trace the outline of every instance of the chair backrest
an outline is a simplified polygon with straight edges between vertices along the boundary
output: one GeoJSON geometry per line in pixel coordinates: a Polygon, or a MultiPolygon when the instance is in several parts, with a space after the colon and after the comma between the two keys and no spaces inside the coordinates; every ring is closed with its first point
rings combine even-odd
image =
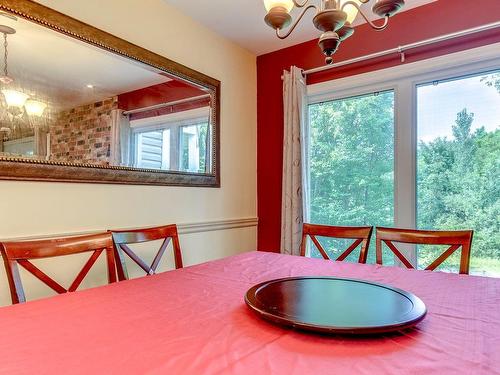
{"type": "Polygon", "coordinates": [[[438,231],[386,228],[381,227],[376,229],[376,263],[382,265],[382,243],[385,243],[398,259],[408,268],[415,268],[411,263],[392,242],[411,244],[434,245],[446,245],[450,247],[424,269],[428,270],[434,270],[440,265],[457,250],[461,247],[460,274],[469,274],[470,253],[473,235],[473,230],[461,231],[438,231]]]}
{"type": "Polygon", "coordinates": [[[332,260],[317,239],[316,236],[346,239],[353,239],[355,240],[335,261],[344,261],[360,244],[361,247],[358,263],[366,263],[370,239],[373,229],[371,226],[361,227],[352,227],[334,226],[318,225],[303,223],[303,229],[301,247],[301,256],[305,256],[307,239],[307,236],[309,236],[325,260],[332,260]]]}
{"type": "Polygon", "coordinates": [[[79,286],[94,264],[101,254],[106,251],[108,282],[112,283],[116,281],[116,274],[112,238],[109,233],[101,233],[99,234],[71,237],[37,240],[10,242],[4,242],[0,244],[0,249],[3,257],[10,289],[13,304],[27,301],[25,295],[19,272],[18,265],[20,265],[29,272],[41,281],[59,294],[76,291],[79,286]],[[65,288],[55,281],[33,264],[30,260],[61,256],[81,253],[92,252],[90,257],[71,284],[69,288],[65,288]]]}
{"type": "Polygon", "coordinates": [[[183,267],[182,260],[181,251],[178,237],[177,226],[173,224],[171,225],[151,228],[116,231],[111,231],[115,247],[115,252],[117,259],[117,271],[119,280],[124,280],[128,279],[128,274],[125,262],[124,252],[129,257],[140,267],[144,270],[147,275],[155,274],[160,261],[171,240],[173,244],[174,260],[176,269],[183,267]],[[148,265],[127,245],[137,243],[141,243],[164,239],[151,265],[148,265]]]}

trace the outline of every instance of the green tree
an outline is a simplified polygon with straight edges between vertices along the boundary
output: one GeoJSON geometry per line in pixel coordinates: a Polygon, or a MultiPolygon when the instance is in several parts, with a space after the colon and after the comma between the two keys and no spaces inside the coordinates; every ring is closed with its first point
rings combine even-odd
{"type": "MultiPolygon", "coordinates": [[[[310,166],[311,222],[332,225],[364,225],[393,226],[394,175],[394,96],[392,91],[377,95],[357,97],[317,104],[310,106],[310,166]]],[[[495,262],[500,273],[500,222],[500,183],[500,130],[488,132],[483,128],[472,131],[475,118],[466,108],[457,113],[455,124],[451,124],[452,135],[451,139],[443,137],[427,142],[419,142],[417,165],[418,227],[424,229],[448,230],[473,229],[474,233],[472,266],[486,260],[495,262]]],[[[431,248],[421,252],[419,259],[425,266],[443,250],[438,248],[431,248]]],[[[346,241],[322,240],[323,244],[335,254],[347,248],[346,241]]],[[[451,266],[458,266],[457,258],[451,266]]],[[[375,254],[371,251],[371,262],[375,254]]]]}
{"type": "Polygon", "coordinates": [[[482,78],[481,81],[487,83],[485,84],[491,87],[495,87],[500,94],[500,73],[495,73],[490,75],[489,75],[482,78]]]}
{"type": "MultiPolygon", "coordinates": [[[[498,259],[500,246],[500,226],[498,218],[500,217],[500,191],[497,183],[500,179],[500,130],[487,133],[483,127],[471,133],[474,116],[465,109],[458,113],[456,121],[452,128],[453,139],[440,138],[428,143],[420,142],[418,149],[418,224],[420,228],[448,230],[459,229],[471,229],[475,230],[473,245],[473,259],[498,259]]],[[[421,255],[427,260],[436,256],[439,249],[434,249],[421,255]]]]}
{"type": "MultiPolygon", "coordinates": [[[[394,153],[394,95],[392,91],[373,95],[351,98],[314,105],[310,107],[310,118],[311,144],[310,148],[311,194],[311,222],[338,225],[393,225],[394,153]]],[[[345,248],[345,241],[329,241],[327,246],[335,252],[345,248]]]]}

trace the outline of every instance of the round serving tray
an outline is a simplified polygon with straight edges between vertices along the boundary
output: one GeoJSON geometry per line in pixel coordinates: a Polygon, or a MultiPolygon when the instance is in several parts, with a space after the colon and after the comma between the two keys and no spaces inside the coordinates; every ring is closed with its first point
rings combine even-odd
{"type": "Polygon", "coordinates": [[[282,325],[312,331],[336,334],[376,334],[397,331],[412,327],[421,321],[426,316],[426,306],[420,298],[408,292],[389,286],[361,280],[326,277],[292,277],[263,282],[249,289],[245,297],[246,304],[264,319],[282,325]]]}

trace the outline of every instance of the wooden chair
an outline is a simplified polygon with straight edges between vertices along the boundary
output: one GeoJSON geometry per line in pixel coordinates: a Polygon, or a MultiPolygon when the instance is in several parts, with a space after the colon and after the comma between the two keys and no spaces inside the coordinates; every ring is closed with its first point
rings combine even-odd
{"type": "Polygon", "coordinates": [[[361,247],[358,263],[366,263],[367,259],[369,244],[373,229],[371,226],[365,227],[348,227],[334,226],[316,225],[304,223],[301,246],[301,256],[305,256],[307,235],[309,236],[323,257],[324,259],[331,260],[331,259],[317,239],[316,236],[346,239],[353,239],[355,240],[335,261],[344,261],[360,244],[361,247]]]}
{"type": "Polygon", "coordinates": [[[173,243],[174,258],[176,270],[183,267],[180,245],[178,237],[177,226],[174,224],[152,228],[117,231],[111,231],[115,246],[115,255],[118,259],[117,264],[117,269],[118,277],[120,281],[128,279],[128,274],[125,262],[124,252],[129,257],[140,267],[144,270],[147,275],[155,274],[160,261],[171,239],[173,243]],[[135,243],[142,243],[163,239],[164,239],[150,267],[127,245],[135,243]]]}
{"type": "Polygon", "coordinates": [[[108,283],[116,282],[116,276],[112,237],[108,232],[99,234],[61,238],[0,243],[0,247],[5,265],[13,305],[22,302],[26,302],[24,291],[19,273],[18,264],[28,271],[41,281],[59,294],[76,291],[79,286],[100,255],[105,251],[106,253],[107,263],[108,283]],[[92,252],[90,257],[78,274],[68,289],[65,288],[47,275],[32,263],[31,264],[30,260],[82,253],[92,252]]]}
{"type": "Polygon", "coordinates": [[[473,230],[463,231],[437,231],[385,228],[376,228],[376,263],[382,265],[382,242],[386,244],[387,246],[406,267],[412,269],[416,268],[410,262],[397,248],[392,242],[411,244],[442,245],[451,246],[446,250],[435,260],[424,269],[429,270],[435,270],[445,260],[461,247],[460,274],[469,274],[470,253],[473,234],[473,230]]]}

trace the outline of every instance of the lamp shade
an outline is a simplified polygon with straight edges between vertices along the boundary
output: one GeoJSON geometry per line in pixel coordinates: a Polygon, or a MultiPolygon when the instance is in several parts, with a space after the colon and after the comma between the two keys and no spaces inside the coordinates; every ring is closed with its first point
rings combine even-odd
{"type": "Polygon", "coordinates": [[[29,97],[30,96],[20,91],[9,89],[2,89],[1,91],[5,98],[5,100],[7,104],[8,107],[12,106],[22,108],[29,97]]]}
{"type": "Polygon", "coordinates": [[[294,5],[293,0],[264,0],[264,5],[268,13],[271,9],[272,9],[276,7],[282,7],[286,9],[288,13],[289,12],[291,11],[294,5]]]}
{"type": "MultiPolygon", "coordinates": [[[[357,7],[353,5],[349,4],[344,8],[342,8],[345,13],[346,11],[347,15],[347,20],[345,20],[351,24],[353,23],[357,16],[359,11],[357,7]]],[[[345,3],[349,2],[353,2],[361,6],[362,2],[359,0],[341,0],[341,7],[343,7],[345,3]]]]}
{"type": "Polygon", "coordinates": [[[43,102],[35,100],[30,99],[25,102],[24,106],[26,110],[26,113],[31,116],[41,117],[43,114],[47,106],[47,104],[43,102]]]}

